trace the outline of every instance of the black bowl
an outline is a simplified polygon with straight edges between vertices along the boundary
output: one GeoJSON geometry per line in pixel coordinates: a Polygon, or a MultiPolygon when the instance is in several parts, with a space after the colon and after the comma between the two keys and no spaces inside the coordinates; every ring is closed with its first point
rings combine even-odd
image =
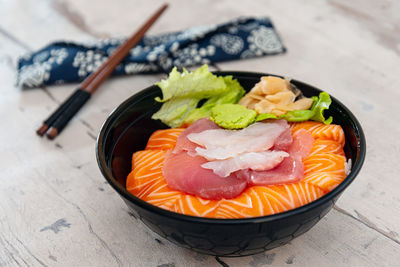
{"type": "MultiPolygon", "coordinates": [[[[131,156],[135,151],[144,149],[150,134],[158,129],[167,127],[162,123],[151,119],[151,115],[160,108],[160,104],[154,101],[154,97],[162,95],[160,89],[156,86],[151,86],[127,99],[112,112],[104,123],[98,136],[96,150],[98,164],[102,173],[111,186],[115,189],[135,215],[139,218],[151,229],[163,237],[180,246],[202,253],[221,256],[242,256],[254,254],[280,246],[309,230],[313,226],[330,210],[343,191],[355,178],[362,166],[365,157],[366,149],[365,137],[359,123],[352,113],[342,104],[332,97],[332,104],[326,115],[332,115],[334,119],[333,123],[341,125],[344,130],[346,138],[345,151],[347,158],[351,158],[353,165],[350,173],[342,183],[329,193],[313,202],[295,209],[280,214],[244,219],[215,219],[189,216],[168,211],[149,204],[129,193],[125,187],[126,179],[131,167],[131,156]]],[[[247,91],[258,82],[261,76],[270,74],[242,72],[216,72],[217,75],[233,75],[247,91]]],[[[307,96],[318,95],[321,91],[309,85],[295,80],[291,81],[307,96]]]]}

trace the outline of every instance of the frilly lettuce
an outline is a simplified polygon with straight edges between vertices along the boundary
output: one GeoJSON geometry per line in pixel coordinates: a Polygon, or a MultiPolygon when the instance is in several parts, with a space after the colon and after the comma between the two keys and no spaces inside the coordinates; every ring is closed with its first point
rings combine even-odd
{"type": "Polygon", "coordinates": [[[244,95],[245,91],[241,86],[236,79],[232,79],[232,76],[219,77],[209,72],[207,64],[192,72],[188,72],[185,68],[181,74],[174,68],[167,79],[155,84],[160,87],[163,95],[162,99],[158,97],[155,100],[159,102],[163,102],[162,108],[151,117],[154,119],[159,119],[164,123],[171,127],[178,127],[184,124],[189,124],[201,118],[209,116],[213,107],[220,104],[233,103],[237,103],[242,96],[244,95]],[[205,100],[204,104],[199,107],[197,107],[201,100],[205,100]]]}
{"type": "Polygon", "coordinates": [[[178,127],[182,125],[184,119],[188,114],[192,110],[197,106],[199,100],[192,98],[175,98],[166,102],[161,106],[160,110],[153,114],[152,119],[159,119],[164,123],[172,128],[178,127]]]}
{"type": "Polygon", "coordinates": [[[226,104],[237,103],[240,99],[245,93],[245,91],[236,79],[232,79],[232,76],[224,76],[224,81],[226,85],[229,90],[224,94],[218,95],[214,97],[209,98],[201,107],[191,110],[188,115],[184,120],[184,124],[190,124],[198,119],[210,116],[212,108],[222,104],[226,104]]]}
{"type": "Polygon", "coordinates": [[[155,84],[160,87],[162,91],[163,97],[162,99],[157,96],[156,101],[161,102],[165,102],[173,98],[184,97],[190,97],[200,99],[208,98],[217,95],[224,93],[228,90],[223,78],[212,74],[208,69],[208,65],[204,65],[192,72],[188,71],[184,68],[182,73],[178,72],[175,66],[170,73],[168,79],[163,80],[155,84]]]}
{"type": "Polygon", "coordinates": [[[311,108],[312,113],[313,112],[312,116],[310,120],[318,121],[322,122],[326,124],[330,124],[333,119],[331,115],[328,119],[325,119],[324,115],[323,114],[324,110],[328,109],[332,101],[328,93],[324,92],[319,93],[319,98],[315,96],[313,98],[314,102],[311,108]]]}

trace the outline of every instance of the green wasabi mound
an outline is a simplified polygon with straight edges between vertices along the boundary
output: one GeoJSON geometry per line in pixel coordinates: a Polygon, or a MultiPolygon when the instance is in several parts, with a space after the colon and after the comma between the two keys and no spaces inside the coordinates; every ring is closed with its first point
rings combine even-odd
{"type": "Polygon", "coordinates": [[[220,126],[226,129],[241,129],[246,127],[254,122],[257,115],[256,111],[248,109],[246,107],[236,104],[223,104],[215,106],[211,110],[211,115],[210,119],[220,126]]]}

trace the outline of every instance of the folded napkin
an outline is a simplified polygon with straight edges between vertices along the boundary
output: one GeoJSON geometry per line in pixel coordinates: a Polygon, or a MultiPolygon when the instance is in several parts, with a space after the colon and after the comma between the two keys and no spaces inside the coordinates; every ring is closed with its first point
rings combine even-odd
{"type": "MultiPolygon", "coordinates": [[[[170,33],[144,37],[140,43],[131,49],[130,53],[116,69],[112,75],[147,73],[168,72],[173,66],[182,67],[204,64],[211,64],[216,62],[255,57],[286,52],[286,50],[268,17],[262,18],[239,18],[223,24],[193,27],[180,32],[170,33]]],[[[20,58],[18,64],[18,77],[17,84],[21,87],[35,87],[60,83],[81,81],[98,68],[115,50],[125,39],[121,38],[113,38],[99,41],[92,44],[78,44],[70,42],[55,42],[36,52],[28,54],[20,58]]]]}

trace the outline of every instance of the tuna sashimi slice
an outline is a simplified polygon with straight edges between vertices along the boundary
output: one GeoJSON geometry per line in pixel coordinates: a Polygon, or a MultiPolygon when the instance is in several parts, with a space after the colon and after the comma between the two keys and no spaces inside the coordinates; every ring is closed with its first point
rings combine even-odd
{"type": "Polygon", "coordinates": [[[261,122],[255,123],[246,128],[239,130],[211,129],[196,133],[191,133],[186,137],[192,142],[197,144],[202,147],[195,148],[197,154],[209,160],[221,160],[231,158],[247,152],[255,152],[266,151],[272,147],[277,139],[284,131],[289,129],[288,123],[284,120],[277,120],[277,121],[265,123],[261,122]]]}
{"type": "Polygon", "coordinates": [[[192,157],[185,152],[181,152],[177,153],[169,151],[166,155],[162,171],[168,185],[171,188],[207,199],[212,199],[233,198],[237,196],[246,188],[247,182],[246,180],[237,178],[235,175],[230,175],[226,177],[221,177],[217,175],[211,170],[203,168],[200,166],[208,161],[199,156],[192,157]]]}
{"type": "Polygon", "coordinates": [[[272,169],[264,171],[251,170],[249,169],[239,171],[235,173],[238,178],[247,180],[249,185],[268,185],[292,183],[300,181],[304,176],[304,165],[302,160],[310,153],[313,143],[313,138],[309,132],[305,130],[300,130],[294,135],[292,143],[288,150],[290,156],[285,158],[278,166],[272,169]]]}
{"type": "Polygon", "coordinates": [[[175,148],[173,152],[174,153],[178,153],[182,151],[186,151],[191,155],[195,156],[196,152],[195,153],[195,148],[199,146],[198,145],[189,140],[187,137],[189,134],[202,132],[206,130],[215,129],[221,129],[219,126],[209,119],[207,118],[203,118],[198,120],[192,124],[184,131],[180,134],[177,140],[175,148]]]}
{"type": "Polygon", "coordinates": [[[304,174],[304,165],[299,157],[288,156],[275,168],[270,170],[263,171],[259,171],[247,169],[236,172],[236,176],[240,179],[246,179],[249,185],[270,185],[291,183],[298,182],[303,178],[304,174]]]}
{"type": "Polygon", "coordinates": [[[299,129],[301,130],[296,131],[293,137],[293,141],[288,151],[291,155],[298,156],[302,159],[306,158],[310,153],[312,149],[313,145],[314,139],[311,134],[311,133],[304,129],[299,129]]]}
{"type": "Polygon", "coordinates": [[[283,150],[284,151],[288,151],[288,150],[291,145],[293,141],[292,134],[290,128],[287,128],[275,141],[274,146],[270,149],[279,151],[283,150]]]}
{"type": "Polygon", "coordinates": [[[265,151],[263,152],[251,152],[242,154],[233,158],[222,160],[212,161],[202,164],[201,167],[213,170],[214,173],[222,177],[226,177],[232,173],[244,169],[249,169],[261,171],[271,169],[275,167],[282,162],[283,159],[290,155],[286,152],[282,151],[265,151]]]}

